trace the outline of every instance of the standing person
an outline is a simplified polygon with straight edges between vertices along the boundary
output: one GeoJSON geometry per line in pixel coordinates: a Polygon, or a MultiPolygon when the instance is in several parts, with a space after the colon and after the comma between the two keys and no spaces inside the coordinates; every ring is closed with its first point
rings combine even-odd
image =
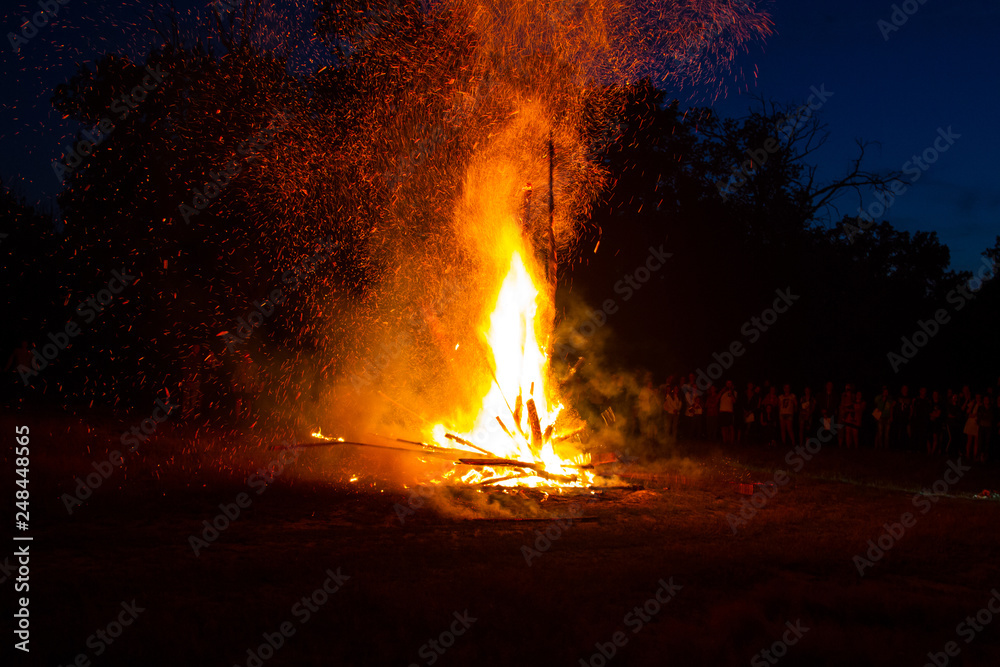
{"type": "Polygon", "coordinates": [[[913,401],[911,411],[911,427],[912,445],[918,451],[923,451],[927,448],[928,436],[928,431],[930,427],[930,423],[931,403],[928,397],[928,391],[926,387],[921,387],[918,391],[918,395],[913,401]]]}
{"type": "Polygon", "coordinates": [[[794,417],[797,404],[797,397],[791,391],[789,384],[784,384],[782,393],[778,400],[779,409],[780,438],[783,447],[795,444],[794,425],[794,417]]]}
{"type": "Polygon", "coordinates": [[[977,393],[974,398],[969,400],[966,409],[966,421],[963,431],[966,436],[966,457],[974,462],[979,459],[979,413],[981,406],[981,396],[977,393]]]}
{"type": "Polygon", "coordinates": [[[896,408],[894,416],[894,435],[893,439],[894,445],[902,451],[908,451],[910,447],[910,423],[913,399],[909,394],[908,385],[903,385],[900,390],[900,395],[897,400],[896,408]]]}
{"type": "Polygon", "coordinates": [[[672,385],[668,388],[666,397],[663,404],[666,439],[669,444],[675,444],[677,439],[678,425],[682,408],[682,400],[680,396],[679,388],[675,385],[672,385]]]}
{"type": "Polygon", "coordinates": [[[971,402],[973,401],[973,396],[969,385],[964,385],[961,392],[961,401],[960,401],[963,411],[967,411],[971,402]]]}
{"type": "Polygon", "coordinates": [[[755,442],[759,426],[759,419],[760,403],[759,388],[755,387],[752,382],[748,382],[746,391],[744,395],[744,411],[742,415],[744,435],[744,441],[748,444],[755,442]]]}
{"type": "Polygon", "coordinates": [[[697,439],[704,439],[706,434],[705,422],[704,397],[701,393],[694,396],[694,402],[691,408],[691,412],[693,420],[694,436],[697,439]]]}
{"type": "Polygon", "coordinates": [[[778,416],[779,402],[775,387],[771,386],[767,394],[761,401],[761,426],[766,443],[768,447],[776,446],[778,435],[778,416]]]}
{"type": "MultiPolygon", "coordinates": [[[[851,439],[851,434],[857,432],[857,425],[853,423],[854,409],[854,396],[852,392],[846,391],[841,397],[838,413],[838,423],[842,426],[838,431],[838,446],[846,447],[850,447],[851,439]]],[[[851,384],[846,386],[850,388],[851,384]]]]}
{"type": "Polygon", "coordinates": [[[927,442],[927,454],[932,455],[937,454],[941,448],[941,437],[944,429],[945,417],[945,406],[942,401],[941,396],[939,391],[935,390],[932,394],[931,401],[931,410],[929,416],[929,438],[927,442]]]}
{"type": "Polygon", "coordinates": [[[803,389],[803,394],[799,408],[799,444],[803,446],[814,431],[814,417],[816,409],[816,400],[812,395],[811,388],[807,386],[803,389]]]}
{"type": "Polygon", "coordinates": [[[734,442],[734,414],[737,400],[737,396],[732,380],[727,380],[720,396],[719,405],[719,416],[721,428],[722,440],[724,444],[732,445],[734,442]]]}
{"type": "Polygon", "coordinates": [[[947,406],[946,419],[946,430],[947,440],[945,446],[945,454],[949,454],[953,451],[959,451],[961,446],[961,438],[965,421],[965,412],[962,407],[962,395],[959,393],[953,393],[950,401],[947,406]]]}
{"type": "Polygon", "coordinates": [[[717,442],[719,438],[719,417],[721,396],[714,384],[709,386],[708,392],[705,401],[705,418],[707,429],[707,436],[710,441],[717,442]]]}
{"type": "Polygon", "coordinates": [[[660,438],[659,425],[662,420],[662,400],[659,396],[657,388],[654,384],[652,372],[646,372],[644,386],[639,390],[638,405],[638,414],[642,436],[647,440],[656,440],[660,438]]]}
{"type": "Polygon", "coordinates": [[[895,403],[886,386],[883,386],[881,394],[874,400],[875,408],[873,412],[873,416],[877,423],[877,428],[875,444],[875,450],[884,450],[889,448],[890,437],[893,414],[895,403]]]}
{"type": "Polygon", "coordinates": [[[700,393],[697,387],[694,373],[690,373],[688,378],[681,386],[681,392],[684,402],[684,408],[682,412],[681,429],[681,435],[686,438],[693,439],[697,430],[694,409],[695,399],[700,393]]]}
{"type": "Polygon", "coordinates": [[[847,448],[859,448],[861,426],[863,422],[864,412],[866,405],[861,391],[857,391],[852,399],[849,420],[847,423],[847,448]]]}
{"type": "Polygon", "coordinates": [[[994,418],[994,408],[992,396],[989,392],[984,396],[978,417],[979,421],[979,437],[980,461],[984,462],[988,460],[990,453],[990,444],[992,439],[992,435],[994,418]]]}
{"type": "Polygon", "coordinates": [[[733,440],[736,445],[742,444],[745,429],[744,418],[746,411],[746,405],[747,397],[745,393],[734,389],[734,395],[735,397],[733,419],[734,423],[733,428],[733,440]]]}
{"type": "Polygon", "coordinates": [[[827,381],[824,392],[819,398],[817,406],[819,409],[819,414],[821,421],[821,429],[826,433],[828,438],[832,436],[832,426],[834,421],[837,417],[839,407],[837,397],[834,391],[834,385],[832,381],[827,381]]]}

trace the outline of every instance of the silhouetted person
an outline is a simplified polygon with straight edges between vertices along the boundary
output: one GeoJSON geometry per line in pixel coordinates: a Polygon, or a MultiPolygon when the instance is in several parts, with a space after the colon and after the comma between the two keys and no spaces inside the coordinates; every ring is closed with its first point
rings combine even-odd
{"type": "Polygon", "coordinates": [[[816,398],[812,395],[811,388],[807,386],[804,389],[799,408],[799,445],[805,445],[807,439],[812,435],[814,428],[815,415],[817,407],[817,403],[816,398]]]}
{"type": "Polygon", "coordinates": [[[962,395],[959,393],[954,393],[947,407],[946,420],[946,425],[947,441],[945,447],[945,453],[949,454],[953,451],[957,452],[960,451],[963,433],[963,429],[966,419],[965,411],[962,406],[962,395]]]}
{"type": "Polygon", "coordinates": [[[887,387],[883,386],[881,394],[874,401],[877,414],[873,415],[876,419],[877,423],[877,427],[875,443],[875,450],[889,449],[890,444],[891,428],[895,406],[895,401],[891,395],[887,387]]]}
{"type": "Polygon", "coordinates": [[[859,447],[861,426],[866,405],[862,392],[858,391],[854,394],[851,404],[845,429],[847,433],[845,442],[847,448],[853,448],[857,449],[859,447]]]}
{"type": "Polygon", "coordinates": [[[979,441],[980,461],[984,462],[987,461],[990,455],[990,449],[992,438],[993,425],[995,421],[995,408],[993,398],[988,389],[988,393],[984,396],[978,417],[979,421],[979,441]]]}
{"type": "Polygon", "coordinates": [[[795,410],[797,406],[797,398],[791,391],[790,384],[784,384],[782,395],[778,397],[779,409],[780,438],[783,446],[790,446],[795,444],[794,425],[795,410]]]}
{"type": "Polygon", "coordinates": [[[778,437],[778,415],[779,403],[776,388],[772,386],[761,401],[761,426],[767,446],[776,446],[778,437]]]}
{"type": "Polygon", "coordinates": [[[928,392],[926,387],[921,387],[918,391],[918,395],[913,401],[910,420],[912,444],[917,451],[922,451],[927,447],[928,433],[930,426],[931,403],[928,397],[928,392]]]}
{"type": "Polygon", "coordinates": [[[929,437],[927,443],[927,453],[930,455],[937,454],[941,449],[942,434],[944,433],[946,420],[946,407],[943,402],[939,391],[935,390],[932,394],[931,401],[931,410],[929,416],[929,437]]]}
{"type": "Polygon", "coordinates": [[[827,436],[831,435],[832,426],[837,417],[839,404],[837,396],[834,391],[834,386],[833,382],[827,382],[825,386],[824,393],[818,398],[818,405],[821,421],[821,429],[825,432],[827,436]]]}
{"type": "Polygon", "coordinates": [[[760,389],[754,386],[752,382],[748,382],[746,392],[744,396],[743,420],[744,438],[747,444],[757,441],[760,427],[760,406],[761,400],[760,389]]]}
{"type": "Polygon", "coordinates": [[[979,418],[979,414],[982,407],[982,395],[976,394],[974,398],[969,401],[966,408],[966,423],[963,431],[966,436],[966,457],[973,461],[978,461],[980,452],[979,445],[980,441],[979,434],[980,427],[979,418]]]}
{"type": "Polygon", "coordinates": [[[734,416],[738,398],[732,380],[727,380],[723,389],[720,395],[719,406],[719,417],[721,429],[722,440],[724,444],[734,444],[734,416]]]}
{"type": "Polygon", "coordinates": [[[904,452],[910,449],[910,423],[913,399],[909,394],[908,385],[903,385],[900,390],[900,395],[897,400],[893,418],[893,445],[904,452]]]}
{"type": "Polygon", "coordinates": [[[668,388],[666,397],[663,405],[664,415],[665,433],[667,442],[671,444],[677,441],[678,426],[683,403],[680,394],[679,389],[675,384],[668,388]]]}

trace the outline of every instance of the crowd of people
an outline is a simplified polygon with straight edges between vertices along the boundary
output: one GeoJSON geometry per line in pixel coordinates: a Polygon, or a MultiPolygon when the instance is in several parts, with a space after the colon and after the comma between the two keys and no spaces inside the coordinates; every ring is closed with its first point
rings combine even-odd
{"type": "Polygon", "coordinates": [[[876,396],[868,396],[848,382],[839,392],[831,381],[817,394],[808,385],[795,393],[790,385],[749,384],[739,390],[730,379],[719,388],[713,384],[703,389],[692,374],[685,379],[670,377],[664,385],[656,387],[649,376],[639,395],[634,413],[636,429],[648,437],[673,443],[679,439],[713,441],[728,445],[757,444],[788,447],[805,443],[807,439],[825,431],[831,432],[838,445],[847,448],[870,447],[876,449],[964,455],[970,460],[985,461],[1000,439],[1000,382],[977,393],[965,385],[959,390],[900,387],[895,392],[885,385],[876,396]]]}

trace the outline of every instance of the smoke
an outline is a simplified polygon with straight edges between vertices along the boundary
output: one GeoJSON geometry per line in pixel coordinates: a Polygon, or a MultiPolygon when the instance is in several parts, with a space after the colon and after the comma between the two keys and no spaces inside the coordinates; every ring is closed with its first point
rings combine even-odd
{"type": "MultiPolygon", "coordinates": [[[[597,154],[616,138],[612,114],[622,87],[645,76],[666,87],[722,82],[736,52],[771,32],[768,17],[746,0],[696,0],[692,2],[593,0],[502,1],[442,0],[429,2],[337,3],[317,22],[317,29],[342,58],[339,84],[362,88],[366,103],[339,110],[345,117],[316,121],[315,110],[299,114],[295,138],[274,161],[298,166],[304,153],[309,164],[275,171],[266,191],[274,206],[326,215],[332,210],[345,213],[351,264],[360,272],[352,286],[318,295],[306,310],[317,333],[315,352],[280,365],[284,385],[272,408],[298,421],[318,425],[335,435],[363,440],[374,434],[425,440],[431,423],[470,424],[493,382],[490,351],[482,336],[513,252],[520,253],[539,287],[555,284],[547,272],[553,247],[560,264],[568,267],[594,199],[608,183],[597,154]],[[349,178],[355,185],[351,192],[332,194],[336,178],[349,178]]],[[[583,446],[652,456],[662,445],[635,436],[630,406],[642,394],[643,380],[630,373],[604,371],[599,346],[611,329],[604,328],[590,338],[586,366],[562,388],[568,408],[589,424],[591,436],[583,446]],[[600,414],[611,406],[617,418],[609,424],[600,414]]],[[[540,341],[545,345],[557,337],[552,291],[539,298],[540,341]]]]}

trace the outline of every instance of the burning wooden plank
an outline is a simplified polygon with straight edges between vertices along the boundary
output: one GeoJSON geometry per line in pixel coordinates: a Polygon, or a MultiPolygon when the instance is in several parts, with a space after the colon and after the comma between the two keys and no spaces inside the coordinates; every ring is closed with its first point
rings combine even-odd
{"type": "Polygon", "coordinates": [[[522,392],[519,390],[516,400],[515,407],[513,415],[515,423],[515,426],[520,433],[524,435],[521,425],[521,419],[523,403],[522,392]]]}
{"type": "Polygon", "coordinates": [[[587,426],[583,426],[568,432],[555,436],[553,442],[558,442],[566,440],[574,437],[579,434],[583,433],[586,430],[587,426]]]}
{"type": "Polygon", "coordinates": [[[531,435],[530,444],[533,453],[537,454],[541,449],[544,443],[540,424],[537,409],[533,398],[529,398],[526,402],[528,417],[528,421],[531,435]]]}
{"type": "Polygon", "coordinates": [[[480,452],[489,456],[493,456],[493,453],[486,450],[463,438],[451,433],[446,433],[445,437],[449,439],[472,448],[480,452]]]}
{"type": "Polygon", "coordinates": [[[497,415],[496,419],[499,424],[503,430],[507,435],[513,439],[514,437],[501,418],[497,415]]]}
{"type": "Polygon", "coordinates": [[[541,464],[519,461],[511,459],[496,458],[484,459],[466,459],[458,459],[458,464],[482,467],[510,467],[527,469],[532,471],[536,475],[545,479],[562,483],[570,483],[577,480],[577,476],[558,475],[546,472],[541,464]]]}

